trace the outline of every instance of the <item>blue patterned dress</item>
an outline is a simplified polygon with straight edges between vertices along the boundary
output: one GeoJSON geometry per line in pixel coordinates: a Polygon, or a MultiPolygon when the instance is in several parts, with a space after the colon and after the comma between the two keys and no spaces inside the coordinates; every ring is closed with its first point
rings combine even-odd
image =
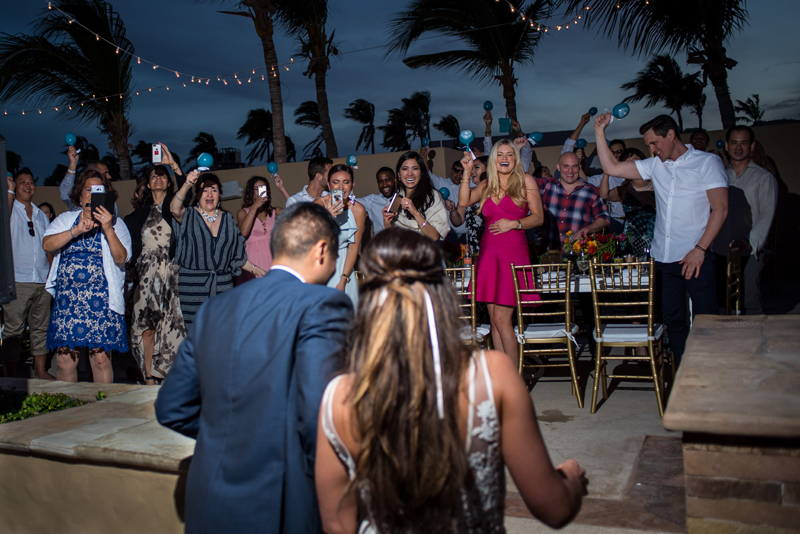
{"type": "MultiPolygon", "coordinates": [[[[68,243],[62,250],[56,280],[56,291],[47,334],[47,346],[52,350],[66,346],[72,349],[80,347],[93,348],[103,348],[108,354],[112,351],[123,352],[128,351],[125,317],[111,310],[109,306],[109,286],[103,267],[102,232],[99,228],[80,235],[68,243]]],[[[76,217],[73,227],[77,226],[81,217],[76,217]]]]}

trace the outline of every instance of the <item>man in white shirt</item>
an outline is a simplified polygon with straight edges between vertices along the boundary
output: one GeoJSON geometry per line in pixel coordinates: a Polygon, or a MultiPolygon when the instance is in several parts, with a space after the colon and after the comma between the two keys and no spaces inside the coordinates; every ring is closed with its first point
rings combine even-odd
{"type": "Polygon", "coordinates": [[[677,367],[684,351],[688,328],[686,317],[685,295],[687,290],[692,300],[693,314],[717,314],[718,310],[716,299],[714,257],[709,248],[727,216],[728,208],[727,178],[721,160],[715,155],[699,151],[681,142],[676,122],[667,115],[659,116],[640,127],[640,131],[654,156],[645,160],[617,162],[606,143],[605,130],[610,122],[610,114],[602,114],[595,121],[598,154],[605,172],[622,178],[652,180],[656,196],[657,214],[651,252],[661,276],[662,312],[677,367]]]}
{"type": "Polygon", "coordinates": [[[286,208],[300,202],[312,202],[323,195],[323,192],[328,191],[328,174],[333,165],[333,160],[325,157],[316,157],[309,160],[308,171],[309,183],[301,191],[287,199],[286,204],[286,208]]]}
{"type": "Polygon", "coordinates": [[[377,171],[376,176],[377,184],[380,194],[372,194],[359,198],[358,202],[362,204],[366,209],[370,220],[373,226],[373,235],[374,235],[384,230],[383,211],[388,205],[388,203],[397,190],[397,186],[395,173],[390,167],[382,167],[377,171]]]}
{"type": "Polygon", "coordinates": [[[17,299],[3,306],[5,324],[2,348],[4,376],[15,377],[21,349],[21,338],[26,321],[30,327],[30,344],[36,378],[54,380],[46,371],[47,336],[52,298],[45,288],[51,259],[41,246],[50,219],[31,201],[35,191],[35,179],[28,169],[22,169],[15,179],[8,177],[8,198],[10,217],[10,228],[14,265],[16,294],[17,299]]]}
{"type": "Polygon", "coordinates": [[[752,162],[751,153],[754,147],[755,138],[753,130],[746,126],[734,126],[726,132],[726,142],[725,149],[729,156],[731,163],[727,170],[727,174],[729,187],[735,187],[742,190],[750,206],[752,215],[752,226],[749,237],[751,253],[744,266],[744,296],[745,314],[763,314],[761,303],[761,275],[764,265],[763,249],[774,217],[777,201],[777,181],[771,173],[752,162]]]}

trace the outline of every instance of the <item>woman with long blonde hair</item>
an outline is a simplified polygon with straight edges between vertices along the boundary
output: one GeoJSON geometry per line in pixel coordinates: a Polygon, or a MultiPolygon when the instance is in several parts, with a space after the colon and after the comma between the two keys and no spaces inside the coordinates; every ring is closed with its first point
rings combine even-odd
{"type": "MultiPolygon", "coordinates": [[[[459,191],[458,205],[468,206],[480,202],[480,212],[485,219],[486,229],[481,240],[480,252],[476,265],[476,300],[487,303],[492,329],[492,340],[495,348],[507,354],[515,363],[519,360],[518,347],[512,323],[512,317],[516,299],[510,264],[524,265],[531,264],[524,230],[540,226],[543,221],[543,210],[541,197],[535,179],[521,168],[519,148],[506,138],[494,145],[489,156],[487,167],[488,178],[470,190],[469,179],[462,179],[459,191]]],[[[472,155],[466,151],[462,162],[465,178],[470,175],[473,165],[472,155]]]]}
{"type": "Polygon", "coordinates": [[[578,513],[587,482],[579,465],[573,459],[554,470],[540,435],[529,393],[509,359],[497,351],[473,352],[458,336],[461,325],[454,288],[444,273],[441,252],[431,240],[411,231],[393,228],[380,232],[364,249],[361,264],[364,274],[354,329],[354,339],[347,355],[346,371],[327,386],[320,409],[315,476],[324,532],[357,532],[383,533],[462,532],[503,532],[506,465],[532,514],[551,526],[563,526],[578,513]]]}

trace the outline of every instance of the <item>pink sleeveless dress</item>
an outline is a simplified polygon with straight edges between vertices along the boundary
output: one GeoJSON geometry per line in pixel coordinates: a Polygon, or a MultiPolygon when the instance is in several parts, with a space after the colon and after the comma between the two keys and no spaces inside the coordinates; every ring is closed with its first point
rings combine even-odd
{"type": "MultiPolygon", "coordinates": [[[[272,262],[272,257],[270,249],[271,234],[275,223],[275,211],[274,213],[263,222],[258,218],[255,219],[251,232],[245,243],[247,258],[250,262],[266,271],[270,270],[272,262]]],[[[237,279],[237,286],[255,278],[252,274],[243,270],[241,275],[237,279]]],[[[250,208],[243,208],[247,214],[250,208]]]]}
{"type": "MultiPolygon", "coordinates": [[[[520,207],[508,196],[504,196],[498,205],[490,197],[484,202],[481,212],[485,220],[486,229],[481,240],[480,252],[476,264],[476,276],[477,280],[476,295],[477,301],[509,306],[516,306],[515,288],[510,265],[530,265],[530,261],[528,245],[524,231],[515,230],[495,235],[490,231],[490,225],[501,219],[518,220],[524,218],[528,212],[527,207],[520,207]]],[[[540,301],[539,295],[525,295],[524,301],[540,301]]]]}

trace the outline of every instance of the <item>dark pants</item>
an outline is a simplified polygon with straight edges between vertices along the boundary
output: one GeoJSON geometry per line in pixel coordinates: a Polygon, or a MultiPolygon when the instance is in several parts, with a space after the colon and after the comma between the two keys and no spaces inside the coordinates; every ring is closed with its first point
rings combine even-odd
{"type": "Polygon", "coordinates": [[[687,280],[681,273],[683,267],[679,262],[669,263],[656,262],[656,270],[660,273],[661,291],[661,301],[663,322],[667,328],[671,348],[674,354],[676,369],[679,364],[684,351],[689,330],[686,314],[686,303],[685,296],[687,291],[692,301],[692,315],[705,314],[718,315],[718,308],[716,294],[715,269],[714,253],[707,252],[698,277],[687,280]]]}

